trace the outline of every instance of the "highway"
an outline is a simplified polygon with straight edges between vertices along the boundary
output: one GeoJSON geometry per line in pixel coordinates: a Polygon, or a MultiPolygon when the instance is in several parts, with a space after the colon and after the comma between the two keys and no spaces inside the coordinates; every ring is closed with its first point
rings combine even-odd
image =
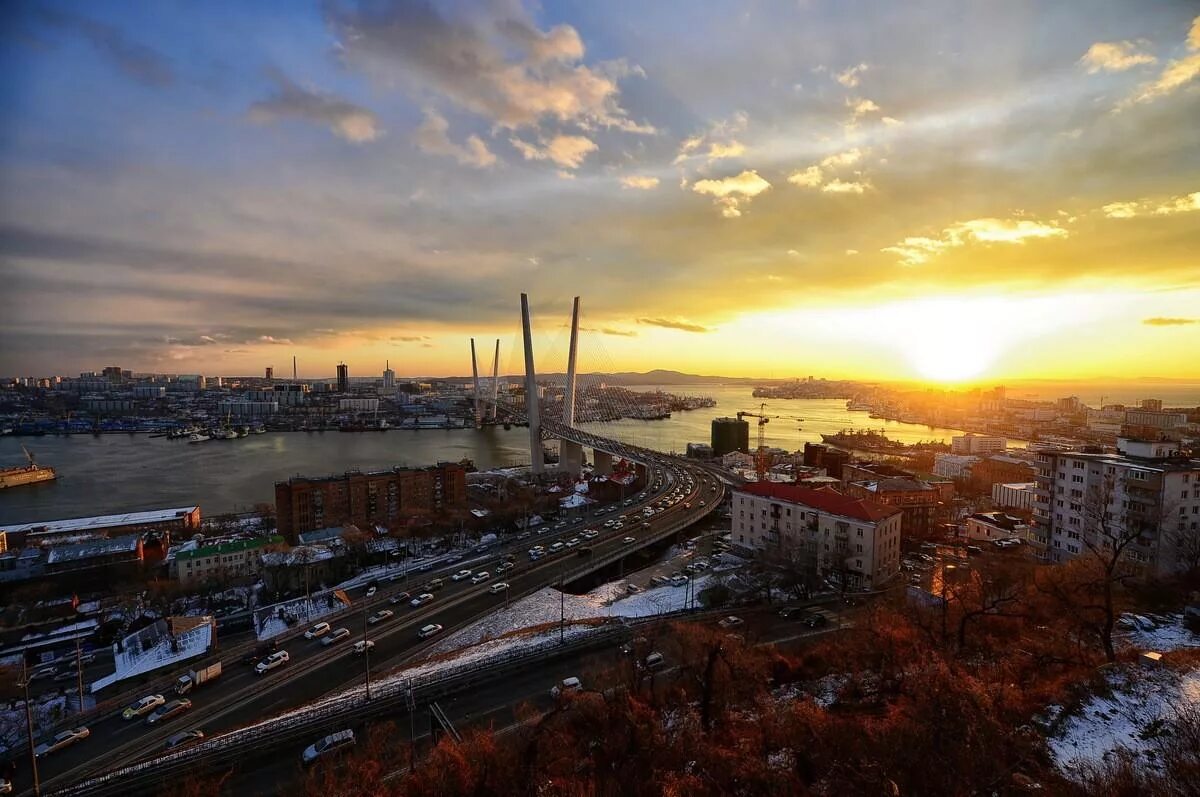
{"type": "MultiPolygon", "coordinates": [[[[330,648],[294,635],[281,644],[292,660],[281,668],[258,677],[250,666],[226,659],[223,677],[190,693],[193,708],[181,717],[149,729],[139,720],[124,721],[118,711],[89,723],[90,738],[38,761],[44,794],[99,773],[160,753],[167,738],[182,729],[200,727],[210,737],[304,704],[332,690],[364,679],[364,660],[353,652],[351,643],[362,638],[366,615],[384,607],[396,611],[394,617],[370,628],[372,672],[376,674],[415,657],[437,641],[417,639],[417,630],[428,623],[441,623],[448,633],[485,615],[504,604],[505,595],[490,593],[490,586],[502,580],[510,583],[510,601],[557,582],[567,572],[595,560],[636,553],[656,532],[679,520],[698,520],[716,507],[724,496],[724,486],[702,470],[680,460],[639,450],[619,454],[647,464],[649,485],[629,507],[619,503],[591,511],[585,516],[519,540],[510,534],[503,545],[476,560],[469,560],[422,575],[423,579],[383,586],[374,597],[356,599],[353,611],[329,619],[334,628],[349,627],[352,637],[330,648]],[[569,539],[590,527],[601,535],[576,547],[531,563],[524,551],[533,545],[569,539]],[[431,603],[414,610],[407,603],[391,606],[388,598],[400,592],[421,593],[420,585],[440,576],[446,583],[431,603]],[[492,572],[492,579],[479,585],[450,581],[449,575],[462,567],[492,572]],[[691,482],[691,487],[649,519],[649,529],[643,527],[641,511],[691,482]],[[494,569],[503,556],[515,555],[515,568],[498,577],[494,569]],[[628,514],[624,529],[614,530],[603,526],[604,521],[628,514]],[[628,535],[638,540],[633,545],[622,542],[628,535]],[[591,548],[584,556],[577,555],[582,547],[591,548]]],[[[28,789],[32,786],[27,762],[18,762],[17,789],[28,789]]]]}

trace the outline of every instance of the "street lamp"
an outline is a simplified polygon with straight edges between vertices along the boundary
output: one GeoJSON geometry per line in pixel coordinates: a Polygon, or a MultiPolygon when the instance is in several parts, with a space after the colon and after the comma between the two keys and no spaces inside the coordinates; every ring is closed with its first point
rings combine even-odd
{"type": "Polygon", "coordinates": [[[24,692],[27,737],[30,750],[31,771],[33,776],[34,794],[39,797],[41,793],[37,757],[35,749],[31,703],[29,688],[28,661],[22,656],[22,677],[21,682],[24,692]]]}

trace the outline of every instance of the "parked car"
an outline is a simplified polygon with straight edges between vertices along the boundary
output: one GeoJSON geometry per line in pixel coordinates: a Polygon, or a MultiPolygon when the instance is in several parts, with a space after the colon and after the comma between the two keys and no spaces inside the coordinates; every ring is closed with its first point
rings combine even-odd
{"type": "Polygon", "coordinates": [[[450,580],[457,582],[470,578],[472,575],[473,571],[469,569],[463,569],[452,575],[450,580]]]}
{"type": "Polygon", "coordinates": [[[367,588],[365,593],[365,597],[368,598],[372,597],[376,594],[377,590],[377,586],[373,585],[367,588]]]}
{"type": "Polygon", "coordinates": [[[351,633],[348,628],[341,627],[321,639],[321,644],[326,647],[333,645],[350,637],[351,633]]]}
{"type": "Polygon", "coordinates": [[[811,628],[819,628],[827,626],[830,623],[828,618],[825,614],[814,613],[805,620],[805,625],[811,628]]]}
{"type": "Polygon", "coordinates": [[[199,729],[192,729],[179,732],[169,737],[164,746],[168,750],[175,749],[192,744],[205,738],[203,731],[199,729]]]}
{"type": "Polygon", "coordinates": [[[310,765],[322,757],[334,755],[353,747],[356,743],[355,735],[353,730],[347,729],[326,736],[306,748],[302,753],[301,759],[304,765],[310,765]]]}
{"type": "Polygon", "coordinates": [[[550,691],[551,696],[555,698],[568,692],[582,691],[582,683],[578,677],[572,676],[562,680],[560,684],[554,686],[550,691]]]}
{"type": "Polygon", "coordinates": [[[304,632],[304,638],[310,640],[325,636],[331,629],[329,622],[320,622],[304,632]]]}
{"type": "Polygon", "coordinates": [[[192,705],[191,701],[185,698],[181,698],[168,702],[150,714],[145,721],[147,725],[153,725],[166,720],[172,719],[191,709],[192,705]]]}
{"type": "Polygon", "coordinates": [[[43,757],[72,745],[90,736],[90,730],[85,726],[80,726],[62,731],[56,734],[48,740],[36,746],[34,751],[35,757],[43,757]]]}
{"type": "Polygon", "coordinates": [[[665,664],[665,660],[662,653],[655,651],[648,654],[643,661],[643,667],[648,670],[654,670],[661,669],[665,664]]]}
{"type": "Polygon", "coordinates": [[[442,631],[444,627],[440,624],[428,624],[420,629],[418,633],[419,638],[424,639],[434,635],[442,631]]]}
{"type": "Polygon", "coordinates": [[[143,716],[163,705],[166,701],[162,694],[154,694],[143,697],[124,709],[122,713],[122,718],[126,721],[143,716]]]}
{"type": "Polygon", "coordinates": [[[290,660],[290,656],[286,650],[281,650],[270,654],[254,666],[257,674],[262,675],[285,664],[290,660]]]}
{"type": "Polygon", "coordinates": [[[368,618],[367,622],[373,625],[384,621],[394,616],[394,612],[390,610],[384,609],[373,614],[368,618]]]}
{"type": "Polygon", "coordinates": [[[374,648],[375,644],[373,640],[360,640],[354,643],[354,652],[360,655],[365,653],[374,648]]]}
{"type": "Polygon", "coordinates": [[[433,600],[434,596],[430,593],[422,593],[410,601],[410,605],[415,608],[419,607],[433,600]]]}
{"type": "Polygon", "coordinates": [[[719,621],[718,624],[721,628],[730,628],[743,625],[744,621],[739,617],[730,615],[724,618],[719,621]]]}

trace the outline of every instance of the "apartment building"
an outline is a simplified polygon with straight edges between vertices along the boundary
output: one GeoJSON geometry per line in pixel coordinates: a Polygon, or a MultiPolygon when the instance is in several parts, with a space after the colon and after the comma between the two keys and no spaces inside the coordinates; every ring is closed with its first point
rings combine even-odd
{"type": "Polygon", "coordinates": [[[1103,546],[1104,537],[1138,535],[1125,550],[1126,558],[1145,576],[1169,575],[1191,565],[1200,539],[1200,460],[1182,457],[1175,443],[1120,438],[1116,454],[1085,451],[1038,451],[1033,525],[1027,537],[1039,555],[1047,561],[1062,562],[1086,552],[1088,545],[1103,546]]]}
{"type": "Polygon", "coordinates": [[[259,576],[259,559],[264,547],[285,542],[282,536],[273,536],[229,541],[211,545],[191,547],[174,553],[170,558],[169,575],[186,588],[204,584],[210,581],[221,583],[259,576]]]}
{"type": "Polygon", "coordinates": [[[732,543],[741,549],[759,553],[777,553],[812,568],[813,576],[842,582],[848,589],[867,590],[879,588],[899,573],[902,513],[899,509],[849,497],[829,489],[814,489],[787,484],[763,482],[749,484],[734,492],[732,511],[732,543]]]}
{"type": "Polygon", "coordinates": [[[1007,442],[1006,438],[993,436],[986,436],[970,433],[960,436],[953,436],[951,442],[951,454],[966,455],[1002,452],[1006,450],[1007,442]]]}

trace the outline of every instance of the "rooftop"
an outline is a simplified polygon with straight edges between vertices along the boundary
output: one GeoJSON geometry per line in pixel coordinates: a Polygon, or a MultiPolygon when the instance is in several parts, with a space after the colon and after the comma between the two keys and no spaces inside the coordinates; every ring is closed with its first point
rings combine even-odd
{"type": "Polygon", "coordinates": [[[854,499],[827,488],[816,489],[790,484],[770,482],[749,483],[741,488],[741,492],[802,505],[833,514],[865,521],[875,522],[900,513],[900,509],[860,499],[854,499]]]}
{"type": "Polygon", "coordinates": [[[284,542],[284,537],[277,535],[238,540],[179,551],[175,556],[177,561],[181,561],[237,552],[264,547],[271,544],[276,544],[284,542]]]}
{"type": "Polygon", "coordinates": [[[53,521],[44,521],[0,527],[0,531],[10,533],[49,534],[66,533],[124,526],[135,526],[166,522],[184,517],[198,510],[198,506],[185,507],[53,521]]]}
{"type": "Polygon", "coordinates": [[[72,545],[55,546],[50,549],[47,558],[47,564],[58,564],[66,562],[79,561],[97,557],[136,552],[141,541],[141,535],[134,534],[108,539],[104,539],[72,545]]]}

